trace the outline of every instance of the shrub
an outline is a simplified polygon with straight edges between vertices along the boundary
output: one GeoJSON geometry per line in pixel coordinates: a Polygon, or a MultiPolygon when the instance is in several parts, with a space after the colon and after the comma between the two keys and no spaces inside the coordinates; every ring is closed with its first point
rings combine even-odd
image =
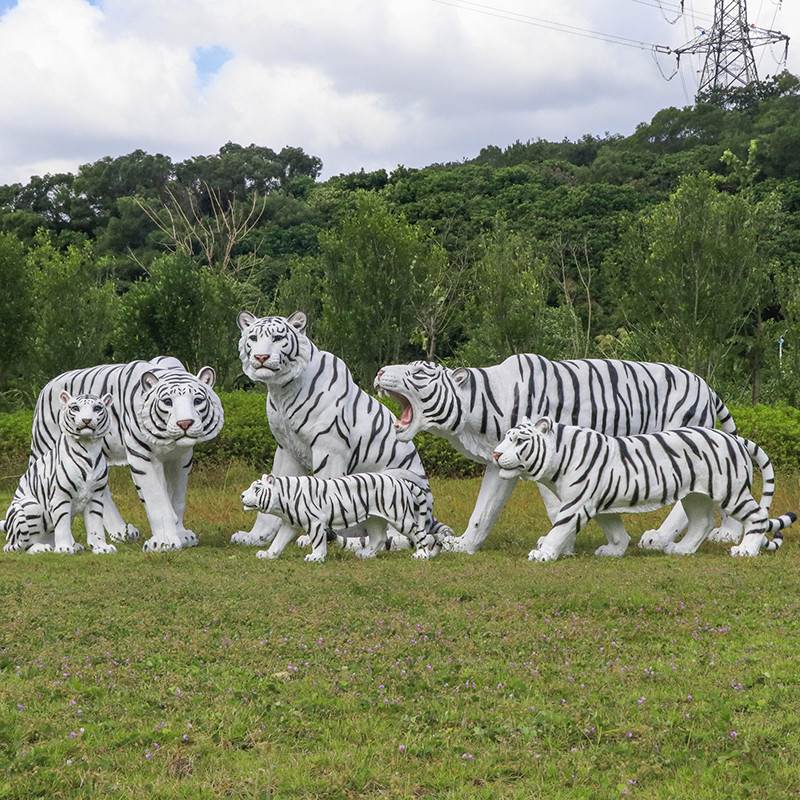
{"type": "MultiPolygon", "coordinates": [[[[199,446],[196,452],[196,464],[221,464],[236,460],[245,462],[256,471],[266,471],[270,468],[276,447],[266,420],[264,392],[259,391],[219,392],[225,411],[225,425],[220,435],[215,441],[199,446]]],[[[764,448],[778,468],[794,473],[800,465],[800,410],[791,406],[734,406],[730,408],[741,434],[756,441],[764,448]]],[[[10,413],[0,413],[0,466],[3,475],[18,474],[24,468],[28,457],[32,416],[31,411],[17,411],[10,413]]],[[[430,434],[422,434],[415,440],[428,474],[443,477],[470,477],[482,474],[483,466],[469,461],[454,450],[446,440],[430,434]]]]}

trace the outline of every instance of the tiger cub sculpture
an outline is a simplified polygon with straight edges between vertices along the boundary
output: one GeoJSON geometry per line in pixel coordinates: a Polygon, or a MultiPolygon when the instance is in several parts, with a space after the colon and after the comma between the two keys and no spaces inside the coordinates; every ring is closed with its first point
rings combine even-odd
{"type": "Polygon", "coordinates": [[[58,420],[60,433],[53,449],[31,462],[21,480],[0,529],[6,532],[4,551],[50,552],[73,554],[83,549],[72,537],[71,524],[73,515],[82,511],[87,534],[87,543],[93,553],[114,553],[116,548],[105,541],[103,525],[103,497],[108,483],[108,463],[103,451],[103,437],[109,432],[112,396],[106,393],[102,398],[87,393],[73,397],[65,390],[59,396],[61,407],[58,420]]]}
{"type": "MultiPolygon", "coordinates": [[[[664,553],[693,554],[711,532],[715,504],[745,527],[742,542],[730,550],[732,555],[757,556],[761,549],[776,550],[783,540],[780,531],[797,520],[793,512],[771,520],[768,513],[774,491],[774,474],[769,458],[756,443],[722,431],[698,427],[685,427],[659,433],[619,437],[606,436],[590,429],[556,423],[546,416],[533,423],[527,421],[509,430],[492,454],[503,479],[525,478],[542,482],[559,497],[560,507],[551,529],[529,554],[529,560],[550,561],[571,550],[578,532],[591,519],[605,514],[650,511],[681,500],[688,516],[688,530],[680,541],[665,544],[664,553]],[[753,461],[759,467],[764,482],[761,505],[752,496],[753,461]],[[776,534],[771,542],[765,535],[770,532],[776,534]]],[[[595,551],[597,555],[623,555],[628,544],[627,533],[622,541],[611,542],[595,551]]]]}
{"type": "Polygon", "coordinates": [[[430,495],[426,480],[404,469],[376,473],[363,473],[326,479],[309,476],[283,476],[264,475],[241,494],[244,510],[253,510],[277,516],[296,532],[299,528],[309,537],[312,550],[304,559],[309,562],[323,562],[327,556],[327,533],[334,532],[342,536],[361,537],[360,523],[364,523],[369,536],[365,546],[355,551],[360,558],[374,557],[381,549],[386,549],[387,522],[410,540],[415,548],[414,557],[425,559],[439,552],[441,537],[430,531],[430,495]]]}

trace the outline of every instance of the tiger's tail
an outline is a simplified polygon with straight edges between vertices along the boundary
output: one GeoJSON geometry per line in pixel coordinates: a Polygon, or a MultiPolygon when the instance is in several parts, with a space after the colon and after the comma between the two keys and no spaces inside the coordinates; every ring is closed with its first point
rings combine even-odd
{"type": "MultiPolygon", "coordinates": [[[[765,512],[770,510],[775,490],[775,479],[774,470],[770,458],[762,448],[753,441],[739,437],[753,462],[761,472],[762,478],[762,496],[759,504],[765,512]]],[[[765,533],[775,533],[771,540],[765,538],[764,551],[774,551],[780,548],[783,542],[783,530],[793,524],[797,518],[795,512],[788,512],[780,516],[767,519],[765,533]]]]}
{"type": "Polygon", "coordinates": [[[716,420],[724,432],[734,435],[738,434],[736,425],[730,412],[725,404],[718,395],[714,394],[716,420]]]}

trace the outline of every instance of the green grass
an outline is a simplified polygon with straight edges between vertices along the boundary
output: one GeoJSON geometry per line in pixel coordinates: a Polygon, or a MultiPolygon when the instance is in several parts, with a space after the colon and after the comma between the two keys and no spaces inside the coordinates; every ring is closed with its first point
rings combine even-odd
{"type": "MultiPolygon", "coordinates": [[[[800,550],[792,533],[777,555],[734,561],[721,546],[707,545],[694,558],[678,559],[632,549],[621,561],[591,557],[602,536],[594,525],[579,538],[577,557],[545,565],[526,562],[526,553],[546,527],[540,502],[529,485],[520,486],[485,549],[475,556],[446,554],[431,562],[415,562],[403,551],[365,563],[337,550],[324,565],[305,564],[294,546],[277,562],[257,561],[252,550],[227,545],[229,533],[253,521],[237,507],[238,493],[252,478],[251,471],[237,467],[193,476],[188,520],[203,540],[197,550],[147,557],[134,544],[109,557],[0,556],[0,798],[614,798],[785,798],[800,793],[800,608],[800,550]]],[[[435,481],[437,516],[458,528],[468,520],[478,481],[435,481]]],[[[124,473],[115,477],[124,514],[144,529],[144,516],[124,473]]],[[[800,506],[799,481],[784,479],[775,510],[800,506]]],[[[636,535],[657,517],[628,517],[628,529],[636,535]]]]}

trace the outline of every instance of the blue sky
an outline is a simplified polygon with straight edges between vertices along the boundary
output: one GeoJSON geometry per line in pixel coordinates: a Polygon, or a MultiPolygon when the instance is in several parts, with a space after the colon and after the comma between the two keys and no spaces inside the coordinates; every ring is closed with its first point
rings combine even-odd
{"type": "MultiPolygon", "coordinates": [[[[227,140],[273,147],[299,146],[323,159],[325,176],[351,170],[414,166],[473,157],[487,144],[504,146],[517,140],[577,138],[585,133],[628,133],[663,107],[689,103],[696,87],[698,62],[687,58],[671,81],[661,78],[675,70],[672,56],[659,56],[655,65],[650,51],[569,35],[532,24],[532,16],[673,47],[684,43],[713,10],[713,0],[687,0],[684,18],[661,13],[656,0],[446,0],[209,0],[0,0],[0,96],[4,100],[0,133],[0,184],[28,179],[31,175],[76,169],[79,164],[141,148],[179,158],[217,151],[227,140]],[[503,10],[501,14],[477,13],[488,6],[503,10]]],[[[795,35],[788,66],[800,73],[800,3],[750,2],[754,22],[795,35]]],[[[762,74],[778,69],[767,50],[760,61],[762,74]]],[[[677,6],[680,0],[661,0],[662,6],[677,6]]]]}

